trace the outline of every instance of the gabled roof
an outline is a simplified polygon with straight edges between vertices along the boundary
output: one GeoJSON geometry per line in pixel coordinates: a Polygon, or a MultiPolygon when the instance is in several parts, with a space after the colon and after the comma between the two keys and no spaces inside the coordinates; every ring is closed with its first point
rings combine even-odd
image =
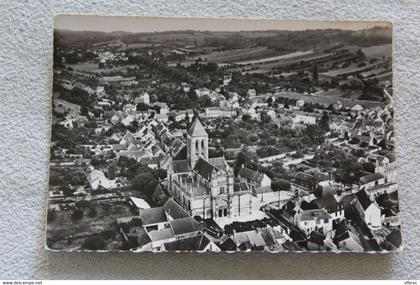
{"type": "Polygon", "coordinates": [[[319,245],[323,245],[324,243],[324,241],[326,237],[322,234],[317,231],[313,231],[310,233],[310,237],[309,240],[319,245]]]}
{"type": "Polygon", "coordinates": [[[206,160],[201,157],[200,157],[197,162],[194,169],[199,175],[208,180],[210,179],[213,171],[216,170],[216,171],[219,170],[219,169],[206,160]]]}
{"type": "Polygon", "coordinates": [[[244,167],[242,168],[241,168],[238,174],[238,176],[254,182],[259,183],[263,180],[264,176],[264,173],[259,173],[261,172],[255,171],[244,167]]]}
{"type": "Polygon", "coordinates": [[[335,195],[326,195],[328,196],[317,199],[313,201],[320,209],[323,208],[325,208],[329,213],[334,212],[343,207],[341,202],[339,204],[334,196],[335,195]]]}
{"type": "Polygon", "coordinates": [[[191,170],[189,163],[188,164],[187,160],[180,160],[178,161],[173,161],[172,164],[172,168],[174,173],[183,173],[190,172],[191,170]]]}
{"type": "Polygon", "coordinates": [[[360,178],[360,183],[363,184],[369,183],[380,179],[385,178],[382,174],[378,173],[374,173],[372,174],[371,174],[364,176],[360,178]]]}
{"type": "Polygon", "coordinates": [[[173,198],[169,198],[162,207],[167,214],[173,218],[171,219],[178,219],[182,218],[189,217],[188,213],[186,213],[178,203],[173,200],[173,198]]]}
{"type": "Polygon", "coordinates": [[[210,241],[207,237],[202,234],[200,234],[195,236],[179,239],[175,241],[169,243],[165,243],[165,248],[166,250],[179,251],[200,251],[205,249],[206,247],[210,242],[210,241]]]}
{"type": "Polygon", "coordinates": [[[225,159],[222,155],[222,157],[219,157],[209,158],[209,162],[218,168],[226,171],[227,167],[227,164],[225,159]]]}
{"type": "Polygon", "coordinates": [[[129,197],[132,202],[137,208],[142,209],[149,209],[150,207],[148,203],[143,199],[135,197],[129,197]]]}
{"type": "Polygon", "coordinates": [[[398,248],[401,246],[402,242],[402,238],[401,231],[397,229],[394,229],[386,238],[386,240],[391,243],[398,248]]]}
{"type": "Polygon", "coordinates": [[[205,136],[207,137],[208,135],[202,124],[198,118],[196,118],[193,123],[189,130],[188,131],[188,135],[192,137],[205,136]]]}
{"type": "Polygon", "coordinates": [[[146,231],[142,228],[141,228],[138,233],[137,238],[137,242],[139,243],[140,247],[142,247],[146,245],[151,242],[151,240],[149,236],[146,231]]]}
{"type": "Polygon", "coordinates": [[[167,240],[173,238],[174,238],[174,236],[171,229],[169,228],[163,228],[165,229],[157,230],[149,232],[150,239],[153,241],[158,241],[167,240]]]}
{"type": "Polygon", "coordinates": [[[303,221],[318,219],[328,219],[332,217],[324,210],[322,209],[315,209],[313,210],[305,210],[301,211],[300,216],[300,220],[303,221]]]}
{"type": "Polygon", "coordinates": [[[236,251],[237,249],[236,243],[231,239],[233,238],[228,238],[222,243],[218,245],[221,250],[224,251],[236,251]]]}
{"type": "Polygon", "coordinates": [[[356,197],[360,203],[363,209],[366,210],[372,203],[370,197],[364,189],[361,190],[355,194],[356,197]]]}
{"type": "Polygon", "coordinates": [[[142,222],[143,225],[148,225],[153,224],[162,223],[167,221],[167,217],[165,212],[162,207],[154,207],[156,208],[151,208],[142,210],[140,213],[140,218],[142,222]]]}
{"type": "Polygon", "coordinates": [[[286,251],[304,251],[304,249],[300,247],[297,243],[292,241],[286,240],[282,245],[281,243],[282,248],[286,251]]]}
{"type": "Polygon", "coordinates": [[[201,229],[201,225],[195,220],[191,217],[184,217],[186,218],[182,218],[170,221],[170,224],[172,228],[174,235],[180,235],[182,234],[195,232],[200,230],[201,229]]]}

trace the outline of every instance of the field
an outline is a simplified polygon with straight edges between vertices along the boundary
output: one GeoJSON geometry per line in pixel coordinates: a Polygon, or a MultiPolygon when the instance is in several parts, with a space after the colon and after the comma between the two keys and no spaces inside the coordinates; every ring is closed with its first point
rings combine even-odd
{"type": "Polygon", "coordinates": [[[235,64],[243,65],[252,64],[261,64],[270,62],[279,61],[285,59],[294,58],[312,54],[315,52],[312,50],[308,51],[299,51],[282,55],[271,57],[266,58],[256,59],[245,61],[235,62],[235,64]]]}
{"type": "Polygon", "coordinates": [[[385,104],[381,102],[368,101],[362,100],[342,98],[336,98],[331,96],[313,95],[306,95],[298,93],[288,92],[275,93],[276,97],[292,99],[302,99],[306,103],[317,103],[325,105],[335,104],[339,100],[345,108],[351,108],[356,105],[359,104],[365,108],[372,108],[378,106],[383,107],[385,104]]]}
{"type": "Polygon", "coordinates": [[[372,65],[367,65],[362,67],[352,66],[345,68],[338,69],[327,72],[321,74],[329,77],[335,77],[343,74],[347,74],[355,72],[360,72],[374,67],[378,65],[376,64],[370,64],[372,65]]]}
{"type": "Polygon", "coordinates": [[[269,61],[264,61],[262,62],[256,61],[252,64],[247,64],[245,68],[245,66],[235,67],[230,70],[234,70],[251,73],[264,73],[272,71],[274,67],[275,68],[280,66],[291,65],[296,63],[309,61],[316,60],[320,60],[331,55],[331,54],[327,53],[311,52],[312,53],[300,52],[294,52],[296,53],[287,54],[283,56],[279,56],[277,59],[269,61]]]}
{"type": "Polygon", "coordinates": [[[392,53],[392,44],[384,44],[386,45],[381,45],[368,47],[362,48],[362,50],[367,57],[372,58],[381,58],[382,56],[391,57],[392,53]]]}

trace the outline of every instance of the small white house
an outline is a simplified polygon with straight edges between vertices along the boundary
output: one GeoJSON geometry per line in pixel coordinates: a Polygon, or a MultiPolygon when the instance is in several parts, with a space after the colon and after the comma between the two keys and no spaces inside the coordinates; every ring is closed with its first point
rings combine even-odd
{"type": "Polygon", "coordinates": [[[295,217],[296,225],[300,228],[309,236],[312,231],[318,230],[322,229],[323,233],[325,234],[332,231],[332,219],[330,215],[325,210],[321,209],[315,209],[311,210],[299,210],[295,217]]]}

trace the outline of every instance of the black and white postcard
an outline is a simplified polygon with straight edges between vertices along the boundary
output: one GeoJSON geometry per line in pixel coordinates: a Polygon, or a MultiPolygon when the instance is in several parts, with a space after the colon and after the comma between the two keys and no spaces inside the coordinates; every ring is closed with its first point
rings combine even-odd
{"type": "Polygon", "coordinates": [[[81,250],[104,251],[160,252],[167,251],[218,252],[255,251],[278,252],[386,252],[402,250],[394,133],[392,46],[393,32],[391,23],[380,21],[303,21],[200,18],[162,18],[62,15],[55,18],[52,92],[51,97],[51,136],[46,247],[51,250],[77,251],[81,250]]]}

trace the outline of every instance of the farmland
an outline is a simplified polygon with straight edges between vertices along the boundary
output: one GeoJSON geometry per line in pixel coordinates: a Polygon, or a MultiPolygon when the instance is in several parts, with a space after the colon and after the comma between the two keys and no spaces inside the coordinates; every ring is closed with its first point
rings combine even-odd
{"type": "Polygon", "coordinates": [[[384,56],[389,57],[391,57],[392,51],[392,44],[387,44],[383,45],[379,45],[375,46],[367,47],[362,48],[362,50],[367,57],[372,58],[380,58],[384,56]]]}
{"type": "MultiPolygon", "coordinates": [[[[275,97],[280,98],[297,99],[301,99],[305,101],[304,102],[316,104],[316,103],[328,106],[328,105],[333,104],[337,102],[337,98],[331,96],[317,95],[305,95],[300,93],[286,92],[279,93],[275,93],[275,97]]],[[[367,101],[363,100],[340,98],[340,101],[345,108],[351,108],[356,105],[359,104],[365,108],[371,108],[379,106],[383,107],[385,104],[381,102],[367,101]]]]}

